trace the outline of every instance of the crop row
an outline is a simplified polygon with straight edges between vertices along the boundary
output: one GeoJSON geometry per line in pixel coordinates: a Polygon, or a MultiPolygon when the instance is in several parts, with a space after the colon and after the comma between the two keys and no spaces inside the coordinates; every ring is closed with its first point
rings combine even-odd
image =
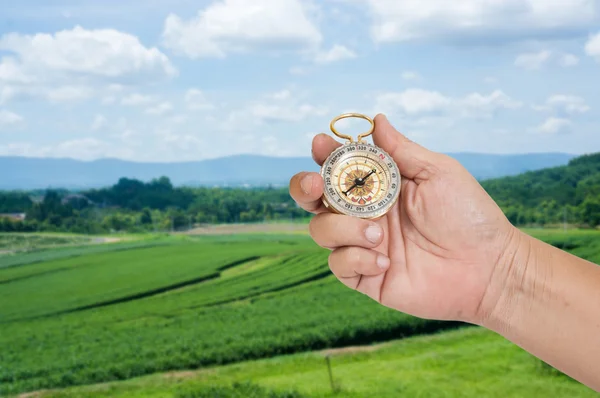
{"type": "Polygon", "coordinates": [[[383,308],[365,296],[355,293],[329,277],[322,280],[258,298],[250,302],[236,302],[226,305],[179,312],[171,316],[150,316],[102,325],[86,322],[87,313],[71,314],[51,319],[7,324],[0,338],[0,392],[19,391],[123,379],[159,371],[192,368],[307,350],[394,338],[451,326],[452,324],[421,320],[383,308]]]}
{"type": "MultiPolygon", "coordinates": [[[[59,313],[83,307],[93,306],[99,303],[112,302],[141,295],[147,292],[210,276],[217,276],[220,268],[262,255],[269,255],[279,252],[299,250],[295,246],[291,246],[274,243],[263,244],[249,243],[227,243],[217,244],[187,243],[83,256],[41,264],[40,267],[47,267],[46,272],[0,285],[0,321],[5,322],[59,313]]],[[[17,271],[31,266],[24,266],[13,269],[17,271]]]]}

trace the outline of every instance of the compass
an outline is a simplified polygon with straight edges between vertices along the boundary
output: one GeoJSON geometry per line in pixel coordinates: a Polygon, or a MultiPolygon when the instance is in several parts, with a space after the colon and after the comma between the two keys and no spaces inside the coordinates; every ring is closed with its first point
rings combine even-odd
{"type": "Polygon", "coordinates": [[[331,130],[335,135],[348,141],[330,154],[323,164],[321,174],[325,183],[322,200],[326,207],[336,213],[367,219],[377,219],[385,215],[398,200],[401,188],[401,176],[398,168],[391,156],[377,146],[362,141],[374,132],[374,121],[367,116],[355,113],[347,113],[334,118],[330,125],[331,130]],[[350,136],[339,133],[335,125],[339,120],[353,117],[367,120],[371,125],[370,130],[366,133],[359,135],[356,141],[350,136]]]}

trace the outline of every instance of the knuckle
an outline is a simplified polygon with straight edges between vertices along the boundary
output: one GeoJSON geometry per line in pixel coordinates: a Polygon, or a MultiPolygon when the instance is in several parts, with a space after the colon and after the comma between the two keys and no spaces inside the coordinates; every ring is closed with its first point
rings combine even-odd
{"type": "Polygon", "coordinates": [[[317,230],[316,225],[320,216],[321,215],[317,215],[313,217],[309,223],[308,230],[309,228],[309,234],[314,240],[316,231],[317,230]]]}
{"type": "Polygon", "coordinates": [[[329,215],[328,213],[322,213],[314,216],[309,223],[309,228],[308,226],[310,236],[314,239],[318,240],[324,230],[325,224],[329,215]]]}
{"type": "Polygon", "coordinates": [[[348,251],[347,256],[347,262],[353,266],[356,267],[361,265],[364,261],[365,260],[363,251],[356,248],[350,248],[346,251],[348,251]]]}

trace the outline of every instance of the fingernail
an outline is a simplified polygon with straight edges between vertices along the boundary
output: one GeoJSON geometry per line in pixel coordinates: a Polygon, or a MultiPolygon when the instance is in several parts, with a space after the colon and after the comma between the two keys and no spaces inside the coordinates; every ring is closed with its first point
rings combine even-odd
{"type": "Polygon", "coordinates": [[[365,233],[366,239],[373,243],[377,243],[379,242],[382,235],[382,230],[380,226],[376,225],[371,225],[366,229],[365,233]]]}
{"type": "Polygon", "coordinates": [[[382,269],[387,269],[390,265],[390,259],[387,257],[383,255],[378,255],[376,262],[377,262],[377,266],[382,269]]]}
{"type": "Polygon", "coordinates": [[[308,175],[303,178],[302,179],[300,183],[302,191],[307,195],[311,193],[312,189],[313,180],[313,176],[312,175],[308,175]]]}

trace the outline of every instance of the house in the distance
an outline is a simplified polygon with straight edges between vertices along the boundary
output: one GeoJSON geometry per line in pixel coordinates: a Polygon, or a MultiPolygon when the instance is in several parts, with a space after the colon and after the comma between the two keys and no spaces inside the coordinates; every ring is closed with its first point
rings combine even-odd
{"type": "Polygon", "coordinates": [[[3,218],[5,218],[14,221],[24,221],[26,218],[26,214],[24,213],[0,213],[0,219],[3,218]]]}

